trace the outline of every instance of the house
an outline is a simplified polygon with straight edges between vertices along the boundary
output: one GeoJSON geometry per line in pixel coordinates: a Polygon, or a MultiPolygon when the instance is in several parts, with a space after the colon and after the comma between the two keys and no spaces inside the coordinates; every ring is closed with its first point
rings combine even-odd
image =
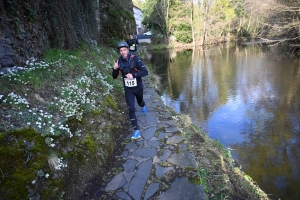
{"type": "Polygon", "coordinates": [[[135,6],[133,6],[133,10],[134,16],[136,23],[136,33],[139,34],[143,33],[146,29],[144,25],[142,23],[142,10],[139,8],[135,6]]]}

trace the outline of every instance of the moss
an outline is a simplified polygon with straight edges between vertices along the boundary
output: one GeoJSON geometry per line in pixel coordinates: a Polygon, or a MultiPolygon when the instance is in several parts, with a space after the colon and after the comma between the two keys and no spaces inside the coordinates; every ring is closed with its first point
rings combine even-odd
{"type": "Polygon", "coordinates": [[[161,161],[159,164],[163,167],[165,167],[170,166],[167,164],[169,163],[165,161],[161,161]]]}
{"type": "Polygon", "coordinates": [[[99,110],[94,110],[90,113],[93,115],[99,115],[105,112],[104,111],[103,109],[97,109],[99,110]]]}
{"type": "Polygon", "coordinates": [[[83,142],[84,145],[89,149],[90,153],[94,153],[96,151],[97,147],[96,139],[91,135],[89,134],[88,133],[85,137],[85,138],[83,142]]]}
{"type": "Polygon", "coordinates": [[[0,143],[3,141],[5,134],[1,132],[0,133],[0,143]]]}
{"type": "Polygon", "coordinates": [[[187,167],[182,168],[183,172],[192,172],[190,171],[198,172],[198,171],[195,167],[191,166],[187,166],[187,167]]]}
{"type": "Polygon", "coordinates": [[[107,101],[111,104],[115,111],[119,110],[118,109],[118,107],[116,103],[110,95],[107,95],[106,98],[107,101]]]}
{"type": "Polygon", "coordinates": [[[190,183],[199,185],[202,184],[202,181],[200,177],[198,176],[194,176],[196,177],[189,177],[188,180],[190,183]]]}
{"type": "Polygon", "coordinates": [[[45,187],[49,189],[45,190],[42,196],[42,200],[57,199],[57,197],[61,195],[63,192],[64,187],[65,189],[65,184],[63,180],[59,179],[50,179],[50,180],[46,182],[45,187]]]}
{"type": "Polygon", "coordinates": [[[3,175],[1,182],[1,186],[0,193],[4,196],[1,196],[5,199],[27,199],[28,187],[30,188],[31,183],[36,177],[36,171],[45,166],[47,162],[47,156],[46,145],[44,142],[44,138],[31,129],[22,129],[22,130],[10,132],[6,134],[0,142],[0,164],[3,175]]]}

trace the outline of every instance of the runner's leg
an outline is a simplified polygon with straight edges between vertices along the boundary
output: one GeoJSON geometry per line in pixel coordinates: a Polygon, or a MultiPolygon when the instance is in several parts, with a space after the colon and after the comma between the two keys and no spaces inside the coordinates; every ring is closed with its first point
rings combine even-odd
{"type": "Polygon", "coordinates": [[[145,105],[145,103],[143,99],[143,87],[142,87],[138,89],[135,94],[137,102],[140,107],[144,107],[145,105]]]}
{"type": "Polygon", "coordinates": [[[137,130],[138,130],[137,119],[135,113],[135,94],[130,91],[129,91],[125,89],[125,96],[129,112],[129,116],[134,129],[137,130]]]}

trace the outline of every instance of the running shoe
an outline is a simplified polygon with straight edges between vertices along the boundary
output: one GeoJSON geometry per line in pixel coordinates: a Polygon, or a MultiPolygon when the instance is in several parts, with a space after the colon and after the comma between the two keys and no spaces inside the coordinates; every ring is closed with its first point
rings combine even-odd
{"type": "Polygon", "coordinates": [[[145,106],[141,108],[142,114],[146,114],[147,110],[146,106],[145,106]]]}
{"type": "Polygon", "coordinates": [[[141,136],[139,130],[134,130],[133,134],[134,135],[130,138],[134,140],[141,138],[141,136]]]}

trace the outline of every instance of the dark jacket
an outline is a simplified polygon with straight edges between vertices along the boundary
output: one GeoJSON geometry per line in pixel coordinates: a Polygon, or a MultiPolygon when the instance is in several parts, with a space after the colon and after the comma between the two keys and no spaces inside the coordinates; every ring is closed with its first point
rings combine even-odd
{"type": "MultiPolygon", "coordinates": [[[[113,69],[112,75],[115,80],[118,76],[121,71],[121,73],[123,78],[127,78],[125,77],[126,74],[130,73],[134,76],[132,77],[137,79],[137,86],[135,87],[143,87],[142,78],[143,77],[148,75],[148,71],[147,69],[139,57],[135,55],[129,53],[128,55],[128,59],[127,60],[125,59],[121,56],[119,57],[118,62],[119,68],[116,70],[113,69]]],[[[123,80],[124,83],[124,79],[123,80]]]]}
{"type": "Polygon", "coordinates": [[[129,46],[130,51],[137,51],[137,46],[139,46],[139,43],[137,39],[129,39],[128,38],[127,43],[129,46]]]}

